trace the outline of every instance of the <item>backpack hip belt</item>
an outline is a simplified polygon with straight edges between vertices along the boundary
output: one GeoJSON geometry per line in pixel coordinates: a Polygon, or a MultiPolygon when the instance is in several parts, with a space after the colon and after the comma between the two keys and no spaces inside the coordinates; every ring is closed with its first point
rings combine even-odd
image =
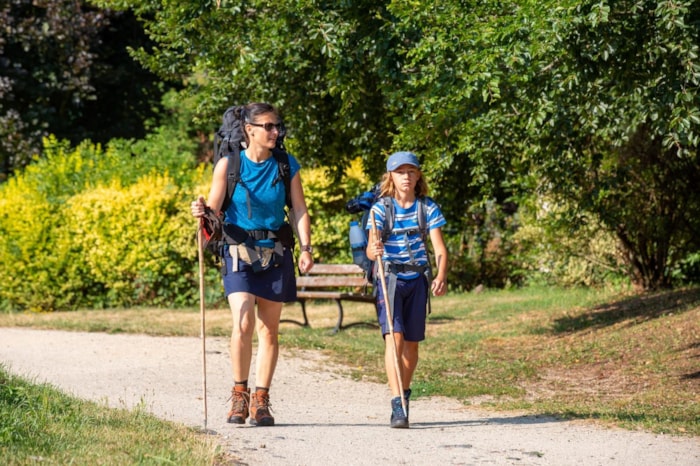
{"type": "Polygon", "coordinates": [[[386,271],[390,274],[394,274],[416,272],[427,275],[427,273],[430,269],[429,265],[404,264],[400,264],[388,262],[385,266],[386,271]]]}
{"type": "MultiPolygon", "coordinates": [[[[394,301],[396,289],[396,283],[398,278],[397,273],[417,272],[425,276],[429,288],[432,281],[432,270],[431,266],[427,264],[423,265],[411,264],[400,264],[389,262],[383,262],[384,267],[388,277],[387,292],[389,297],[385,297],[389,302],[392,310],[394,308],[394,301]]],[[[430,295],[430,291],[428,288],[426,307],[426,316],[432,313],[430,295]]]]}
{"type": "MultiPolygon", "coordinates": [[[[282,264],[284,260],[284,248],[292,248],[294,244],[294,239],[291,225],[285,223],[279,230],[246,230],[234,224],[226,223],[223,226],[223,235],[224,243],[230,246],[229,250],[232,260],[232,271],[238,272],[238,258],[252,266],[254,273],[262,272],[272,266],[276,267],[282,264]],[[255,245],[255,241],[263,240],[268,239],[274,241],[274,246],[270,248],[262,248],[255,245]],[[240,251],[241,246],[246,251],[240,251]]],[[[222,263],[222,275],[226,275],[227,271],[226,262],[222,263]]]]}
{"type": "Polygon", "coordinates": [[[224,223],[223,228],[223,238],[225,243],[229,245],[247,244],[254,247],[254,241],[258,241],[268,239],[279,242],[286,248],[292,248],[294,245],[294,240],[292,228],[288,223],[283,224],[278,230],[246,230],[232,223],[224,223]]]}

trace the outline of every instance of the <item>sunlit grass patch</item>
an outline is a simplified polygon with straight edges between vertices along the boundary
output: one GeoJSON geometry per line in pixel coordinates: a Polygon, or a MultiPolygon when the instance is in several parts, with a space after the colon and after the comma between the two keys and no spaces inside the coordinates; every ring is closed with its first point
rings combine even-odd
{"type": "Polygon", "coordinates": [[[24,379],[10,375],[0,366],[0,455],[3,459],[3,464],[106,464],[121,465],[144,464],[177,464],[188,465],[211,464],[216,456],[216,447],[192,429],[160,420],[140,409],[129,410],[111,409],[95,403],[81,400],[71,397],[46,384],[33,384],[24,379]]]}

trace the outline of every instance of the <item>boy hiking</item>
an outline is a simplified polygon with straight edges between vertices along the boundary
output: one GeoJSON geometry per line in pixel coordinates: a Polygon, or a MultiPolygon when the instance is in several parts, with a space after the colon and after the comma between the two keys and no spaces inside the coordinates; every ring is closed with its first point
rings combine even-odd
{"type": "Polygon", "coordinates": [[[372,206],[367,227],[370,233],[366,252],[369,259],[374,260],[381,258],[387,290],[385,297],[382,285],[378,286],[377,301],[378,318],[385,343],[385,368],[392,396],[390,424],[392,428],[409,428],[408,407],[411,392],[410,385],[419,357],[419,342],[425,340],[425,333],[429,293],[439,297],[447,292],[447,251],[441,229],[446,223],[438,205],[427,196],[428,186],[422,175],[416,155],[410,152],[398,152],[391,155],[387,162],[387,170],[382,179],[380,187],[380,197],[390,197],[390,203],[382,202],[381,198],[372,206]],[[434,251],[437,274],[432,277],[426,242],[428,234],[434,251]],[[393,225],[382,243],[382,233],[387,217],[387,208],[393,209],[393,225]],[[392,316],[393,326],[388,321],[388,315],[392,316]],[[419,215],[424,215],[426,219],[418,219],[419,215]]]}

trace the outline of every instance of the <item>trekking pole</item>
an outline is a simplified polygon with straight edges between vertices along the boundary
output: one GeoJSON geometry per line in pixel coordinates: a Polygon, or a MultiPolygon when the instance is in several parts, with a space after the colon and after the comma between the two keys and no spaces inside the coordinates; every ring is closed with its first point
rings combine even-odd
{"type": "Polygon", "coordinates": [[[199,285],[201,326],[200,327],[200,336],[202,344],[202,376],[203,398],[204,420],[204,431],[207,432],[207,398],[206,375],[206,353],[205,330],[205,303],[204,280],[204,242],[202,220],[200,220],[200,225],[197,231],[198,252],[199,270],[199,285]]]}
{"type": "MultiPolygon", "coordinates": [[[[395,370],[400,392],[401,405],[404,415],[407,416],[407,411],[403,388],[402,373],[400,366],[398,351],[394,337],[393,322],[393,315],[391,307],[391,300],[389,299],[386,282],[382,258],[377,256],[377,268],[379,272],[379,276],[385,303],[386,310],[389,329],[389,336],[392,340],[392,344],[395,370]]],[[[374,214],[371,214],[371,222],[373,235],[375,239],[378,238],[376,223],[374,216],[374,214]]]]}

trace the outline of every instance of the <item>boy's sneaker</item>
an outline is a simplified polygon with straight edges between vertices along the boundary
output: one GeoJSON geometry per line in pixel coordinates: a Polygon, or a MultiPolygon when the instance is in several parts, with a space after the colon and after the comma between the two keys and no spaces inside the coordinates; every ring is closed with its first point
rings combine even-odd
{"type": "Polygon", "coordinates": [[[252,395],[251,404],[251,415],[250,424],[260,426],[274,426],[274,418],[270,413],[271,404],[269,398],[269,392],[265,390],[258,390],[252,395]]]}
{"type": "Polygon", "coordinates": [[[250,394],[250,389],[242,386],[234,386],[232,390],[232,407],[228,414],[227,421],[229,423],[240,424],[244,424],[249,414],[250,394]]]}
{"type": "Polygon", "coordinates": [[[409,428],[409,423],[408,418],[404,412],[402,406],[401,397],[396,397],[391,400],[392,408],[392,412],[390,422],[390,426],[393,428],[409,428]]]}

